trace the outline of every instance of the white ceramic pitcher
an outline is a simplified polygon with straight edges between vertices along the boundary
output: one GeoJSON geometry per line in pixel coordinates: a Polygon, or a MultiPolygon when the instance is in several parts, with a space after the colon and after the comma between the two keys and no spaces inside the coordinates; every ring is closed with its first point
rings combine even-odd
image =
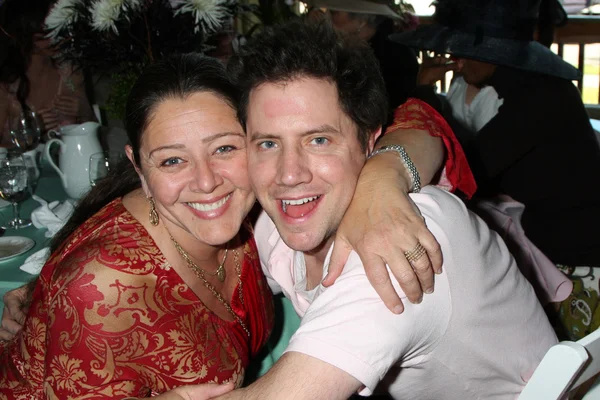
{"type": "Polygon", "coordinates": [[[94,121],[90,121],[79,125],[70,125],[65,129],[61,129],[59,133],[61,139],[52,139],[47,142],[45,148],[45,154],[48,162],[54,168],[61,178],[65,191],[71,198],[78,199],[82,197],[89,191],[91,187],[89,175],[89,161],[91,154],[101,152],[102,148],[98,139],[97,135],[100,124],[94,121]],[[59,167],[54,163],[50,154],[51,146],[56,143],[60,145],[59,160],[59,167]]]}

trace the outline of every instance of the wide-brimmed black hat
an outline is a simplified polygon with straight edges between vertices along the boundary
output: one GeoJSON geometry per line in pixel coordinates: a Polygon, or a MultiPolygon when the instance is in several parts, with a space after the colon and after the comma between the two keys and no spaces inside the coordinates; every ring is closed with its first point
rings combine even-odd
{"type": "Polygon", "coordinates": [[[442,54],[451,54],[457,57],[467,58],[485,62],[572,80],[580,79],[580,72],[570,64],[564,61],[549,49],[533,40],[538,19],[540,0],[438,0],[435,4],[436,10],[433,16],[433,23],[429,25],[421,25],[414,31],[390,35],[391,40],[422,50],[428,50],[442,54]]]}

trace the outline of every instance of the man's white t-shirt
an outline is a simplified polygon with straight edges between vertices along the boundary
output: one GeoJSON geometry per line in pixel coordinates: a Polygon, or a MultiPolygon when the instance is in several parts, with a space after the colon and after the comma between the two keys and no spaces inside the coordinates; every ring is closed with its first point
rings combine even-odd
{"type": "Polygon", "coordinates": [[[393,314],[386,308],[366,277],[362,264],[356,253],[351,254],[343,272],[334,285],[328,288],[320,286],[310,292],[306,291],[305,274],[298,260],[298,253],[286,246],[268,216],[263,213],[256,225],[255,236],[264,271],[273,290],[283,292],[291,301],[302,320],[286,351],[295,351],[317,358],[347,372],[365,385],[362,394],[370,394],[379,385],[397,399],[497,399],[516,398],[547,350],[558,341],[530,285],[518,270],[504,243],[483,221],[467,210],[463,203],[453,195],[437,188],[428,186],[419,193],[411,195],[441,247],[444,258],[443,273],[435,277],[435,293],[425,296],[421,304],[413,305],[404,297],[405,312],[400,315],[393,314]]]}

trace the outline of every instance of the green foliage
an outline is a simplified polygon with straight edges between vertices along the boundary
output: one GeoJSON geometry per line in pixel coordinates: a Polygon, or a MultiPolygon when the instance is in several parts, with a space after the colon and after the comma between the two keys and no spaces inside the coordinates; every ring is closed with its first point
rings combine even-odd
{"type": "Polygon", "coordinates": [[[123,120],[125,115],[125,108],[128,95],[132,88],[140,73],[137,69],[131,68],[118,73],[114,73],[110,75],[111,83],[111,88],[109,97],[106,106],[106,110],[109,117],[113,119],[123,120]]]}
{"type": "Polygon", "coordinates": [[[259,0],[258,4],[254,4],[250,6],[251,14],[255,17],[252,21],[252,25],[245,35],[247,37],[251,37],[254,32],[259,31],[264,27],[281,23],[290,19],[298,18],[299,16],[294,12],[294,7],[287,4],[285,0],[259,0]],[[257,18],[259,22],[255,22],[257,18]]]}
{"type": "Polygon", "coordinates": [[[287,5],[286,0],[259,0],[258,9],[256,13],[263,25],[271,25],[283,22],[289,19],[296,18],[297,14],[293,11],[292,6],[287,5]]]}
{"type": "Polygon", "coordinates": [[[123,120],[126,101],[129,92],[144,66],[164,58],[175,53],[204,52],[211,48],[209,41],[221,31],[230,29],[231,20],[239,13],[245,11],[236,0],[219,0],[219,7],[209,12],[199,13],[202,9],[201,4],[169,0],[65,0],[55,4],[46,20],[46,32],[52,39],[59,63],[66,62],[95,76],[109,76],[111,80],[111,88],[109,98],[105,106],[109,117],[123,120]],[[208,24],[206,20],[211,20],[213,24],[208,24]],[[102,12],[110,9],[112,13],[102,12]],[[98,8],[99,4],[105,8],[98,8]],[[185,6],[187,11],[183,12],[185,6]]]}

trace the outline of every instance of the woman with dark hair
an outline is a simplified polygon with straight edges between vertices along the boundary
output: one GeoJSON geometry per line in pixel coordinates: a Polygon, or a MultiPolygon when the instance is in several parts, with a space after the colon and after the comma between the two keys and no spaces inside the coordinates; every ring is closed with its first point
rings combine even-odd
{"type": "Polygon", "coordinates": [[[157,394],[185,384],[231,382],[240,385],[249,362],[269,337],[273,322],[273,305],[268,285],[261,271],[254,242],[245,217],[256,202],[246,175],[245,135],[236,117],[238,94],[219,61],[197,55],[183,55],[155,64],[147,69],[132,89],[126,109],[126,126],[130,143],[125,149],[129,159],[115,173],[92,190],[54,241],[52,254],[40,274],[23,331],[10,342],[0,343],[0,398],[119,398],[157,394]]]}
{"type": "Polygon", "coordinates": [[[95,119],[85,93],[84,77],[81,71],[74,71],[70,65],[56,63],[54,50],[44,33],[44,21],[55,0],[41,0],[33,2],[18,0],[5,0],[0,5],[0,142],[9,142],[8,127],[9,109],[30,107],[37,112],[42,121],[44,130],[55,129],[63,125],[95,119]]]}

